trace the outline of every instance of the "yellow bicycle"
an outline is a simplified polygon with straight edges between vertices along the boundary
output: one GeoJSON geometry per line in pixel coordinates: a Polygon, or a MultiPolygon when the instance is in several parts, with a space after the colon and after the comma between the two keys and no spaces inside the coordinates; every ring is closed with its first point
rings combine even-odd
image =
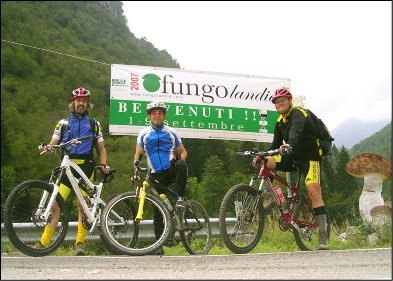
{"type": "MultiPolygon", "coordinates": [[[[155,186],[160,183],[150,180],[148,169],[144,168],[138,167],[138,171],[147,171],[146,179],[141,186],[137,186],[135,191],[119,194],[110,200],[101,214],[101,223],[103,238],[109,245],[117,251],[129,255],[145,255],[153,252],[164,245],[170,245],[177,244],[178,240],[175,234],[177,230],[180,235],[180,240],[188,252],[192,255],[204,255],[208,253],[211,247],[212,239],[211,228],[207,212],[199,202],[185,198],[185,209],[181,211],[177,210],[169,203],[164,199],[165,195],[157,193],[155,186]]],[[[168,188],[169,194],[176,194],[174,191],[168,188]]]]}

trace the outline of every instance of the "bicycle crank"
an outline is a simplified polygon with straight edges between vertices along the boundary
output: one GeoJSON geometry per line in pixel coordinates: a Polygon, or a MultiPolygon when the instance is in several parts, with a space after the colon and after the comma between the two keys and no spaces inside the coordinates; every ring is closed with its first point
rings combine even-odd
{"type": "Polygon", "coordinates": [[[283,217],[280,217],[279,220],[279,226],[280,230],[285,232],[286,231],[289,229],[289,226],[285,221],[283,217]]]}

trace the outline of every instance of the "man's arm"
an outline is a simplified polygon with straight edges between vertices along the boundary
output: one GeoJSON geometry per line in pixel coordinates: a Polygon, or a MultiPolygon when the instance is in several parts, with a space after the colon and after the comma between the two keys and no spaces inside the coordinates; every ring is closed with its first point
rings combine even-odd
{"type": "MultiPolygon", "coordinates": [[[[106,149],[104,145],[104,144],[103,140],[102,142],[98,142],[96,145],[97,151],[99,155],[101,165],[104,164],[107,166],[107,156],[106,149]]],[[[110,173],[109,172],[109,168],[103,167],[102,165],[101,170],[106,174],[110,173]]]]}
{"type": "Polygon", "coordinates": [[[139,158],[141,154],[142,152],[143,154],[143,148],[138,146],[136,146],[136,151],[134,157],[134,162],[138,160],[139,161],[140,159],[139,158]]]}
{"type": "Polygon", "coordinates": [[[137,165],[140,165],[141,156],[143,153],[143,148],[139,146],[136,146],[136,151],[134,156],[133,167],[133,176],[131,177],[131,181],[135,184],[137,184],[140,180],[139,173],[137,173],[136,167],[135,163],[140,163],[137,165]],[[139,162],[136,162],[137,161],[139,162]]]}
{"type": "MultiPolygon", "coordinates": [[[[55,145],[59,144],[59,140],[58,140],[54,138],[53,137],[48,145],[55,145]]],[[[43,146],[40,150],[40,152],[44,151],[46,149],[47,145],[43,146]]],[[[47,151],[46,154],[48,154],[52,153],[51,151],[47,151]]]]}
{"type": "Polygon", "coordinates": [[[181,159],[186,160],[186,159],[188,155],[186,150],[183,144],[181,144],[176,148],[176,152],[181,155],[181,159]]]}

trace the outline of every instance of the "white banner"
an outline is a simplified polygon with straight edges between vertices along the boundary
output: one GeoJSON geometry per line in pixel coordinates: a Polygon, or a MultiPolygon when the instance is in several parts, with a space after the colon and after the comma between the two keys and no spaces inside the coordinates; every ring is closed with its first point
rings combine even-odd
{"type": "Polygon", "coordinates": [[[167,117],[165,123],[178,131],[182,138],[207,138],[237,140],[248,140],[264,142],[271,142],[275,124],[278,114],[271,102],[271,97],[276,89],[283,87],[290,88],[290,79],[236,74],[182,70],[181,69],[112,64],[111,69],[110,118],[109,133],[119,135],[137,135],[141,129],[150,124],[146,114],[146,105],[152,101],[164,101],[168,107],[167,117]]]}

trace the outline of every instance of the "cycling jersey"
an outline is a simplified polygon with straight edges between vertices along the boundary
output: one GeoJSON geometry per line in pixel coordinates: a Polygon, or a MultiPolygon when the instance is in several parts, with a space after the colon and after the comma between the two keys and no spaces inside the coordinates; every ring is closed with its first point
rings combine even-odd
{"type": "MultiPolygon", "coordinates": [[[[68,126],[61,137],[61,128],[64,123],[67,122],[65,119],[59,121],[53,133],[52,138],[59,140],[61,142],[66,142],[72,139],[86,136],[93,135],[92,129],[90,124],[90,119],[86,114],[80,117],[77,114],[71,113],[71,115],[68,126]]],[[[93,159],[93,144],[94,138],[93,138],[83,140],[81,144],[76,147],[68,146],[71,151],[70,159],[93,159]]],[[[100,123],[96,120],[97,124],[98,130],[96,130],[96,143],[104,141],[103,137],[100,123]]]]}
{"type": "Polygon", "coordinates": [[[270,149],[277,149],[283,144],[283,140],[293,147],[293,152],[290,156],[294,159],[299,160],[310,160],[319,161],[322,159],[319,155],[319,146],[317,140],[317,129],[309,114],[301,108],[291,107],[288,113],[279,116],[275,125],[273,141],[270,149]]]}
{"type": "Polygon", "coordinates": [[[170,168],[170,161],[173,157],[175,148],[181,145],[182,143],[181,139],[176,130],[175,130],[164,124],[163,124],[158,128],[152,125],[140,131],[138,136],[136,145],[143,148],[145,152],[147,160],[148,165],[152,173],[161,173],[166,170],[170,168]]]}

